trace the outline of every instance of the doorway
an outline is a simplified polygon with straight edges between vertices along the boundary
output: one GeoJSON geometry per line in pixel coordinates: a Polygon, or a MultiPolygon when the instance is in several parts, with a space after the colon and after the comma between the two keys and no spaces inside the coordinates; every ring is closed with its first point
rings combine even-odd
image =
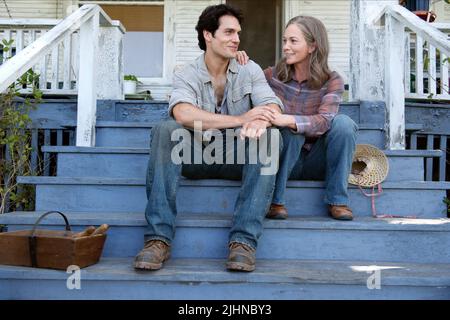
{"type": "Polygon", "coordinates": [[[226,3],[241,10],[244,17],[240,39],[240,50],[245,50],[250,58],[257,63],[264,69],[275,64],[276,61],[280,58],[281,54],[282,6],[283,0],[227,0],[226,3]]]}

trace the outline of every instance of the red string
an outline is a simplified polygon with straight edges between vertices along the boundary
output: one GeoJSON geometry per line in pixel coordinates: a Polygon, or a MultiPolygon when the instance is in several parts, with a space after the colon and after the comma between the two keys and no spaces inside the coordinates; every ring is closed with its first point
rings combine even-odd
{"type": "Polygon", "coordinates": [[[375,205],[375,197],[381,195],[383,191],[380,183],[376,186],[378,187],[378,191],[379,192],[375,193],[375,186],[372,187],[372,193],[369,194],[365,192],[364,191],[361,187],[362,186],[358,186],[364,196],[371,197],[372,217],[375,218],[407,218],[414,219],[417,217],[415,216],[411,216],[391,215],[387,215],[385,214],[381,215],[377,215],[375,205]]]}

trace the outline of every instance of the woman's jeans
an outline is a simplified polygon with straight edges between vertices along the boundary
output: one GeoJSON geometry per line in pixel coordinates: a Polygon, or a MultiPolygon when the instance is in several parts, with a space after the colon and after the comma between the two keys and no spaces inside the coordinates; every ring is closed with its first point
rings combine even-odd
{"type": "Polygon", "coordinates": [[[284,205],[286,200],[284,196],[288,178],[292,180],[325,180],[326,187],[324,200],[326,204],[337,205],[348,205],[348,177],[350,173],[354,151],[355,151],[357,126],[353,120],[347,116],[342,114],[338,114],[333,119],[330,130],[319,138],[312,146],[311,150],[308,151],[302,148],[305,143],[305,135],[292,133],[290,129],[286,128],[282,129],[281,133],[283,141],[283,148],[280,158],[280,166],[276,180],[275,190],[272,203],[284,205]]]}
{"type": "MultiPolygon", "coordinates": [[[[163,241],[169,244],[173,241],[175,234],[175,220],[177,215],[176,198],[181,174],[192,179],[211,179],[215,178],[224,179],[242,180],[242,184],[235,208],[228,242],[238,242],[246,244],[253,248],[257,248],[257,242],[262,232],[264,218],[272,199],[276,176],[276,171],[271,174],[261,174],[261,169],[267,167],[258,157],[256,162],[249,163],[248,152],[245,152],[245,164],[236,164],[236,146],[231,152],[234,159],[233,164],[209,164],[205,164],[204,158],[199,164],[183,164],[173,161],[172,151],[181,141],[172,141],[171,137],[173,132],[178,129],[188,131],[193,137],[193,132],[184,128],[174,120],[170,119],[160,123],[153,128],[147,176],[147,195],[148,201],[145,214],[148,226],[145,236],[146,241],[155,239],[163,241]]],[[[268,128],[267,132],[276,131],[276,160],[278,165],[279,154],[282,144],[281,137],[277,129],[268,128]]],[[[200,201],[209,195],[200,193],[196,199],[184,199],[184,201],[200,201]]],[[[229,149],[222,149],[224,160],[226,155],[230,153],[229,149]]],[[[245,151],[249,148],[248,139],[245,139],[245,151]]],[[[205,149],[205,145],[200,144],[200,149],[205,149]]],[[[236,145],[238,138],[232,142],[236,145]]],[[[190,156],[194,159],[194,151],[190,156]]],[[[196,144],[192,143],[192,148],[196,144]]]]}

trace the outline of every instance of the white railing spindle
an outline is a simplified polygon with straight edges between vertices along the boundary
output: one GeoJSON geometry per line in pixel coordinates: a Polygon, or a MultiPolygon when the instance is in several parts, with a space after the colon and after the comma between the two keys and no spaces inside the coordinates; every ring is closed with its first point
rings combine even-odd
{"type": "Polygon", "coordinates": [[[416,37],[416,51],[415,58],[416,66],[415,64],[416,69],[415,80],[416,94],[421,95],[425,94],[424,93],[423,84],[423,72],[424,68],[423,59],[423,39],[418,34],[416,37]]]}
{"type": "Polygon", "coordinates": [[[63,66],[63,89],[66,90],[70,90],[70,84],[71,54],[71,37],[69,34],[64,40],[63,44],[64,48],[64,52],[63,57],[64,61],[63,66]]]}
{"type": "Polygon", "coordinates": [[[411,65],[410,48],[411,38],[409,33],[405,32],[404,31],[405,37],[404,43],[405,61],[405,68],[404,79],[406,93],[411,91],[411,85],[410,87],[411,79],[411,65]]]}
{"type": "Polygon", "coordinates": [[[448,57],[444,54],[441,51],[440,55],[440,59],[441,85],[441,94],[448,95],[449,95],[449,64],[448,57]]]}
{"type": "Polygon", "coordinates": [[[16,37],[15,42],[16,50],[16,54],[21,51],[24,47],[24,33],[22,29],[20,29],[16,31],[16,37]]]}
{"type": "MultiPolygon", "coordinates": [[[[39,64],[39,84],[40,90],[46,90],[47,88],[47,79],[48,67],[49,55],[47,54],[43,56],[39,64]]],[[[41,30],[41,37],[45,34],[45,30],[41,30]]]]}
{"type": "Polygon", "coordinates": [[[436,74],[436,48],[430,44],[428,44],[428,93],[430,97],[432,97],[436,96],[436,83],[437,79],[436,74]]]}
{"type": "Polygon", "coordinates": [[[59,87],[58,86],[59,66],[58,62],[59,60],[59,47],[58,45],[53,48],[51,55],[51,88],[56,91],[59,87]]]}
{"type": "Polygon", "coordinates": [[[75,80],[76,89],[78,89],[79,69],[79,64],[80,60],[79,56],[80,50],[79,51],[80,46],[79,39],[79,33],[77,32],[72,34],[71,42],[72,48],[75,50],[72,50],[71,59],[72,66],[71,70],[71,74],[73,78],[74,82],[75,80]]]}

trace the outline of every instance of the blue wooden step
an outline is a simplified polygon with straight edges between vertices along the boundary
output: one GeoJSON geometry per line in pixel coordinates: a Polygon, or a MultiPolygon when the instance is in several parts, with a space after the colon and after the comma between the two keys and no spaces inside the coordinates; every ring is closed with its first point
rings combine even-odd
{"type": "MultiPolygon", "coordinates": [[[[224,260],[206,259],[170,259],[162,270],[150,272],[134,271],[130,259],[102,259],[98,264],[82,269],[80,275],[81,290],[68,290],[67,285],[69,275],[64,271],[8,266],[0,266],[0,299],[55,299],[59,300],[96,299],[109,299],[184,300],[188,299],[217,300],[268,300],[263,305],[270,305],[272,300],[327,299],[347,300],[352,299],[450,299],[450,265],[391,263],[348,261],[307,261],[259,260],[255,271],[251,273],[226,272],[224,260]],[[377,275],[381,281],[378,287],[375,279],[377,275]]],[[[212,313],[219,316],[224,310],[220,309],[212,313]]]]}
{"type": "MultiPolygon", "coordinates": [[[[96,147],[127,147],[148,148],[150,143],[151,129],[155,124],[155,122],[150,123],[134,122],[100,122],[96,124],[96,147]]],[[[377,126],[361,125],[357,137],[357,143],[367,143],[372,144],[380,148],[384,148],[385,134],[383,129],[377,126]]]]}
{"type": "MultiPolygon", "coordinates": [[[[36,210],[40,211],[51,210],[105,212],[144,212],[147,201],[145,190],[145,179],[104,178],[52,177],[19,177],[18,182],[24,184],[36,184],[36,210]]],[[[446,190],[450,188],[450,182],[438,182],[406,181],[394,182],[383,182],[383,193],[376,198],[376,206],[378,213],[401,215],[414,215],[424,218],[441,218],[446,216],[444,203],[442,201],[446,194],[446,190]]],[[[192,180],[182,179],[177,201],[177,206],[181,212],[196,213],[210,212],[217,213],[233,213],[235,203],[240,187],[240,181],[218,180],[192,180]]],[[[324,190],[324,183],[317,181],[288,181],[286,196],[287,208],[292,216],[326,215],[327,209],[323,202],[324,190]]],[[[368,216],[372,214],[370,198],[363,195],[357,187],[349,186],[350,204],[356,216],[368,216]]]]}
{"type": "MultiPolygon", "coordinates": [[[[379,219],[359,217],[352,221],[337,221],[327,217],[291,217],[284,221],[280,221],[265,219],[263,233],[258,246],[257,255],[258,259],[301,259],[383,261],[437,263],[450,263],[450,219],[379,219]]],[[[173,258],[226,258],[228,251],[227,246],[229,230],[231,226],[231,215],[204,214],[200,215],[180,214],[177,218],[177,228],[172,253],[173,258]]],[[[69,221],[75,231],[80,231],[91,225],[98,226],[104,223],[110,225],[108,236],[103,253],[103,257],[134,257],[142,248],[144,240],[144,232],[147,224],[143,213],[79,213],[67,213],[69,221]]],[[[42,212],[15,212],[0,216],[0,224],[7,224],[9,231],[30,229],[42,212]]],[[[49,216],[42,221],[42,228],[64,230],[64,222],[60,216],[49,216]]]]}
{"type": "Polygon", "coordinates": [[[123,122],[103,121],[96,124],[96,146],[101,147],[119,147],[142,148],[148,148],[150,143],[151,130],[157,122],[123,122]]]}
{"type": "MultiPolygon", "coordinates": [[[[41,151],[49,153],[57,153],[57,176],[66,177],[89,177],[93,176],[97,177],[138,178],[145,177],[147,168],[149,148],[122,148],[100,147],[91,148],[83,147],[68,147],[44,146],[41,151]]],[[[384,150],[389,159],[390,170],[386,181],[399,181],[412,180],[417,181],[424,180],[424,158],[439,157],[443,154],[441,150],[384,150]]]]}

